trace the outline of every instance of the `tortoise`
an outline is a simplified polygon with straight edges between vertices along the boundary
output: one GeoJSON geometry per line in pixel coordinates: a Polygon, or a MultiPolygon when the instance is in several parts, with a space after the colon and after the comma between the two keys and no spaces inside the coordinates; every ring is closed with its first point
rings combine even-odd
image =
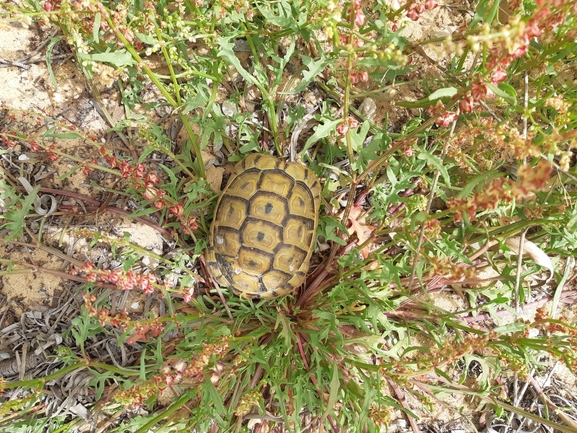
{"type": "Polygon", "coordinates": [[[208,246],[205,257],[208,271],[219,285],[229,288],[239,296],[252,299],[271,299],[289,294],[304,282],[309,266],[314,246],[319,216],[321,186],[315,175],[309,168],[294,162],[284,162],[272,155],[252,154],[237,164],[229,181],[218,200],[208,239],[208,246]]]}

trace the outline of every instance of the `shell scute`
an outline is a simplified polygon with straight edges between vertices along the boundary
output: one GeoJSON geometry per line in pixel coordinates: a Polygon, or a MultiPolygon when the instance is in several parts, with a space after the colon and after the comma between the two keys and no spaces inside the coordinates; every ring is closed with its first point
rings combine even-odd
{"type": "Polygon", "coordinates": [[[258,191],[259,187],[260,174],[256,169],[251,172],[243,173],[243,177],[238,177],[231,182],[228,188],[228,195],[232,197],[238,197],[247,200],[249,199],[258,191]]]}
{"type": "Polygon", "coordinates": [[[283,232],[281,227],[266,221],[250,218],[245,221],[241,230],[241,242],[243,246],[257,250],[265,251],[270,254],[273,254],[276,246],[283,242],[283,232]]]}
{"type": "Polygon", "coordinates": [[[248,201],[239,197],[227,196],[221,201],[219,223],[222,226],[230,227],[240,231],[243,222],[246,217],[249,204],[248,201]]]}
{"type": "Polygon", "coordinates": [[[254,195],[251,201],[250,200],[248,215],[252,218],[258,219],[282,226],[284,221],[289,214],[289,206],[286,199],[266,191],[261,191],[254,195]]]}
{"type": "Polygon", "coordinates": [[[295,184],[295,180],[284,172],[279,169],[275,169],[264,173],[267,173],[262,176],[259,185],[260,190],[270,192],[276,194],[280,197],[287,198],[295,184]]]}
{"type": "Polygon", "coordinates": [[[268,299],[289,294],[304,282],[313,250],[320,206],[320,184],[311,170],[297,163],[287,163],[269,155],[253,154],[237,164],[233,173],[217,204],[209,236],[206,257],[207,268],[218,284],[228,287],[241,296],[254,299],[268,299]]]}

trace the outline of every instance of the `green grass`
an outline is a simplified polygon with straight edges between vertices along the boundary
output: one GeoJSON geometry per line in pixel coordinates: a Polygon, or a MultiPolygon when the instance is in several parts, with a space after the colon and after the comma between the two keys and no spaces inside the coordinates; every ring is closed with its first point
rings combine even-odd
{"type": "MultiPolygon", "coordinates": [[[[7,164],[0,186],[2,241],[7,246],[35,233],[36,247],[43,244],[43,227],[65,223],[67,231],[110,249],[122,266],[116,271],[97,269],[90,263],[72,267],[69,275],[84,283],[85,307],[72,321],[67,339],[72,349],[58,353],[63,367],[48,378],[54,381],[85,367],[94,375],[89,385],[96,397],[95,409],[111,416],[141,406],[147,410],[106,431],[248,431],[256,422],[290,431],[385,431],[397,410],[416,418],[402,394],[411,395],[425,410],[446,393],[467,395],[478,409],[506,418],[516,414],[568,433],[576,424],[562,411],[576,410],[550,402],[548,415],[530,414],[503,395],[503,384],[516,380],[531,382],[550,363],[558,361],[576,369],[576,328],[559,314],[563,263],[576,257],[575,167],[571,163],[576,138],[575,25],[571,2],[519,4],[508,21],[499,22],[499,2],[479,1],[472,19],[447,38],[413,40],[400,31],[434,4],[411,1],[395,11],[383,1],[364,2],[289,1],[77,2],[28,2],[23,6],[1,4],[11,20],[30,18],[57,26],[62,32],[53,43],[68,44],[91,89],[91,97],[106,111],[103,92],[111,89],[120,95],[125,116],[110,129],[122,137],[123,147],[107,145],[90,132],[44,114],[6,109],[9,120],[0,132],[3,156],[12,154],[17,145],[71,166],[70,172],[99,173],[101,181],[90,184],[93,197],[61,191],[97,209],[105,203],[93,200],[108,194],[139,204],[129,215],[154,227],[177,248],[175,255],[152,254],[130,240],[66,223],[81,210],[62,207],[33,230],[34,198],[45,193],[37,188],[25,194],[7,164]],[[310,167],[321,180],[323,203],[311,276],[297,294],[273,301],[252,302],[237,297],[224,288],[207,287],[202,256],[217,194],[211,188],[211,159],[232,163],[255,151],[286,155],[309,107],[314,128],[299,135],[295,158],[310,167]],[[136,318],[111,310],[111,298],[103,295],[103,284],[160,295],[166,305],[165,315],[136,318]],[[131,365],[93,360],[86,341],[113,334],[138,357],[131,365]],[[95,157],[89,162],[66,152],[59,142],[80,138],[95,157]],[[369,96],[388,112],[369,120],[355,110],[369,96]],[[523,321],[515,312],[542,300],[541,307],[532,321],[523,321]],[[459,300],[450,312],[439,303],[439,291],[459,300]],[[158,112],[168,113],[169,125],[182,125],[181,134],[173,136],[158,112]],[[424,49],[442,46],[444,61],[429,58],[424,49]],[[519,239],[535,244],[535,252],[520,256],[519,239]],[[159,266],[143,269],[141,257],[151,256],[159,266]],[[542,276],[553,277],[541,289],[535,286],[542,276]],[[25,124],[38,124],[41,132],[28,130],[25,124]]],[[[71,416],[51,420],[41,407],[47,377],[0,383],[0,389],[24,388],[32,393],[1,407],[0,431],[73,431],[80,421],[71,416]]],[[[17,262],[2,258],[0,275],[13,272],[17,262]]],[[[127,210],[113,207],[108,209],[122,216],[127,210]]]]}

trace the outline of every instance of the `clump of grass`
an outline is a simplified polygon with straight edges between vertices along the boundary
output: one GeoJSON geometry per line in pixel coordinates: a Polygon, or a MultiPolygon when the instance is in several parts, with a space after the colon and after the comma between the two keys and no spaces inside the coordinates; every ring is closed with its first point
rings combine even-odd
{"type": "MultiPolygon", "coordinates": [[[[389,425],[398,409],[414,422],[407,395],[429,407],[444,393],[464,394],[498,417],[520,415],[563,431],[573,431],[576,423],[549,399],[547,403],[554,416],[532,414],[506,401],[502,384],[521,379],[528,382],[547,400],[534,381],[544,359],[558,360],[575,369],[575,328],[557,314],[564,287],[538,292],[531,282],[545,271],[558,280],[559,260],[569,260],[575,255],[572,157],[575,139],[575,86],[570,78],[575,34],[571,2],[511,4],[509,19],[499,19],[499,2],[479,2],[471,20],[448,37],[412,41],[402,27],[437,9],[436,2],[408,2],[397,9],[379,0],[363,5],[353,2],[108,2],[30,2],[23,8],[7,5],[10,17],[30,17],[60,29],[102,110],[106,107],[100,94],[113,88],[120,94],[126,117],[111,128],[123,138],[124,148],[113,147],[73,125],[39,114],[8,109],[0,136],[7,154],[23,149],[38,152],[50,160],[74,162],[71,172],[98,173],[101,181],[92,183],[93,194],[104,192],[138,204],[121,206],[64,191],[49,191],[84,202],[84,208],[63,204],[34,231],[29,222],[38,217],[32,205],[46,186],[23,193],[9,167],[2,167],[6,178],[0,186],[6,244],[28,237],[42,245],[44,224],[57,225],[83,213],[102,209],[128,215],[156,228],[179,253],[167,256],[143,250],[128,239],[69,226],[72,233],[109,248],[120,262],[118,269],[101,269],[92,263],[76,263],[69,276],[85,284],[83,314],[72,321],[70,331],[78,347],[60,358],[63,370],[50,376],[52,381],[75,369],[90,368],[97,407],[111,414],[145,407],[144,415],[127,419],[113,431],[148,431],[183,428],[209,432],[277,427],[281,430],[379,431],[389,425]],[[225,288],[210,287],[201,259],[216,194],[209,186],[215,163],[235,161],[256,150],[290,155],[312,167],[324,185],[322,214],[314,270],[299,293],[278,300],[255,302],[238,299],[225,288]],[[91,360],[83,345],[89,336],[116,332],[120,346],[138,347],[138,361],[119,367],[91,360]],[[165,313],[136,318],[115,309],[104,287],[143,291],[163,298],[165,313]],[[95,153],[89,162],[60,149],[58,140],[80,139],[95,153]],[[396,118],[365,118],[355,110],[369,96],[396,118]],[[437,303],[439,291],[454,293],[458,303],[451,311],[437,303]],[[185,133],[172,135],[157,115],[164,112],[185,133]],[[531,322],[515,315],[536,302],[541,307],[531,322]],[[443,46],[445,58],[435,60],[426,55],[428,46],[443,46]],[[156,267],[143,267],[142,256],[155,259],[156,267]],[[413,100],[403,99],[401,90],[411,87],[413,100]],[[315,125],[306,137],[304,120],[315,125]],[[498,326],[504,314],[513,322],[498,326]],[[27,124],[41,128],[33,134],[27,124]]],[[[38,394],[48,378],[1,383],[2,389],[23,388],[38,394]]],[[[24,397],[5,409],[12,419],[42,404],[24,397]]],[[[60,430],[72,429],[75,421],[63,417],[60,430]]],[[[19,264],[3,259],[4,273],[19,264]]]]}

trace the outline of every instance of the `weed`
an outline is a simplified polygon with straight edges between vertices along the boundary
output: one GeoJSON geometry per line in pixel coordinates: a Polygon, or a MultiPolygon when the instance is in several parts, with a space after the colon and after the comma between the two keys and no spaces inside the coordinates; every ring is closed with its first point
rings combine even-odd
{"type": "MultiPolygon", "coordinates": [[[[430,1],[391,2],[193,1],[129,2],[47,0],[23,5],[3,4],[6,17],[60,29],[46,57],[59,43],[70,48],[97,107],[110,124],[108,141],[57,116],[4,107],[0,132],[4,178],[0,184],[2,246],[48,249],[71,264],[67,272],[3,258],[1,276],[40,271],[83,283],[84,297],[65,337],[69,347],[49,354],[62,367],[48,376],[29,379],[11,377],[0,384],[13,403],[3,406],[0,432],[26,426],[31,431],[77,431],[78,411],[44,410],[40,392],[75,371],[88,368],[91,398],[84,401],[92,413],[112,414],[108,431],[263,431],[386,431],[400,415],[413,422],[449,395],[469,397],[481,411],[500,417],[522,417],[562,431],[575,431],[574,400],[552,400],[535,380],[554,362],[576,369],[575,326],[556,308],[569,291],[551,289],[559,276],[553,261],[569,261],[575,256],[574,155],[575,142],[574,3],[567,1],[509,2],[507,19],[502,2],[479,1],[471,16],[430,1]],[[225,287],[214,287],[201,258],[225,165],[254,152],[272,153],[308,164],[323,184],[323,205],[311,274],[295,294],[272,301],[249,301],[237,298],[225,287]],[[163,252],[142,247],[131,235],[103,229],[102,212],[147,224],[163,237],[163,252]],[[506,385],[525,380],[546,403],[549,414],[526,409],[506,385]],[[70,258],[60,251],[64,235],[87,240],[86,254],[106,250],[104,261],[70,258]],[[449,35],[414,36],[435,15],[460,22],[449,35]],[[39,162],[59,170],[24,193],[20,172],[30,174],[39,162]],[[142,301],[155,306],[133,314],[116,297],[120,291],[136,303],[142,301]],[[57,208],[40,215],[33,204],[47,194],[58,198],[57,208]],[[122,120],[108,112],[106,93],[118,95],[122,120]],[[77,193],[73,177],[80,172],[89,192],[77,193]],[[367,97],[378,109],[369,115],[357,109],[367,97]],[[61,239],[48,246],[50,230],[56,230],[61,239]],[[97,351],[98,339],[108,341],[106,354],[97,351]],[[538,307],[529,321],[521,317],[529,307],[538,307]]],[[[475,428],[491,428],[492,418],[472,419],[471,410],[455,404],[447,410],[453,415],[464,413],[475,428]]]]}

